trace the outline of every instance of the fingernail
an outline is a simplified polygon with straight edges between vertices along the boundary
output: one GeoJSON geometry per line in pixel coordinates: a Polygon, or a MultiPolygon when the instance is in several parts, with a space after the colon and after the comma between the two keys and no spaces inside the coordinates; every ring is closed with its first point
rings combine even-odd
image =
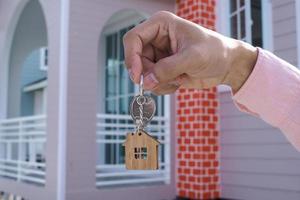
{"type": "Polygon", "coordinates": [[[152,73],[148,74],[148,75],[144,77],[144,89],[146,90],[150,90],[154,88],[159,83],[157,79],[156,78],[153,73],[152,73]]]}
{"type": "Polygon", "coordinates": [[[134,82],[134,74],[132,70],[133,69],[128,69],[129,76],[132,81],[134,82]]]}

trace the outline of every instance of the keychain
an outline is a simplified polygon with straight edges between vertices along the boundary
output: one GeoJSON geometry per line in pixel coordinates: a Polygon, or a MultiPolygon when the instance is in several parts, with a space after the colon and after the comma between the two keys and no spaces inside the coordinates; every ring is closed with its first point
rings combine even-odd
{"type": "Polygon", "coordinates": [[[155,114],[156,106],[155,100],[149,95],[144,95],[143,84],[143,74],[141,77],[139,88],[139,94],[134,97],[131,102],[130,107],[130,113],[133,120],[136,126],[136,131],[131,133],[127,133],[126,141],[124,142],[123,146],[125,146],[125,164],[127,169],[132,170],[158,170],[158,145],[160,144],[155,138],[150,135],[144,130],[146,126],[151,120],[155,114]]]}

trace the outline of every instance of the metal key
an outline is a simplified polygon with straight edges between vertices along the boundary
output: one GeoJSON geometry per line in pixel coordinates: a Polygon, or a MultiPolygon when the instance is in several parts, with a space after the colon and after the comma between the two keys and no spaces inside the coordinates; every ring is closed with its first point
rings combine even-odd
{"type": "Polygon", "coordinates": [[[142,74],[139,89],[139,94],[133,98],[132,102],[131,100],[130,111],[131,116],[133,119],[134,123],[135,123],[138,130],[143,130],[149,122],[150,122],[154,115],[156,110],[156,106],[155,101],[150,95],[146,95],[144,94],[143,83],[143,76],[142,74]]]}

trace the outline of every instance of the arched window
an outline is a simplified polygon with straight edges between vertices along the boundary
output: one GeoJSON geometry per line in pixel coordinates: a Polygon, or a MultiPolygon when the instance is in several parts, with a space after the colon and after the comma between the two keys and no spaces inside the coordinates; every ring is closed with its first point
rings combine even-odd
{"type": "Polygon", "coordinates": [[[131,100],[138,92],[138,86],[134,85],[130,79],[124,63],[124,55],[123,38],[124,34],[146,18],[133,11],[128,12],[122,12],[115,15],[109,20],[103,32],[100,46],[103,50],[102,66],[100,66],[100,73],[105,74],[99,82],[103,89],[99,99],[104,99],[98,103],[102,109],[99,109],[98,119],[97,134],[98,152],[97,171],[98,176],[97,183],[98,186],[130,183],[155,182],[159,181],[164,182],[169,181],[168,159],[165,158],[169,156],[169,123],[168,118],[169,97],[161,96],[152,96],[156,99],[157,108],[155,116],[148,128],[149,133],[160,140],[162,144],[159,148],[160,169],[160,173],[159,177],[156,173],[145,174],[141,180],[141,174],[130,176],[130,172],[126,171],[124,166],[125,158],[124,148],[122,144],[127,133],[134,130],[135,126],[129,114],[129,105],[131,100]],[[111,172],[118,172],[118,176],[113,173],[111,172]],[[120,179],[120,173],[123,173],[120,179]]]}

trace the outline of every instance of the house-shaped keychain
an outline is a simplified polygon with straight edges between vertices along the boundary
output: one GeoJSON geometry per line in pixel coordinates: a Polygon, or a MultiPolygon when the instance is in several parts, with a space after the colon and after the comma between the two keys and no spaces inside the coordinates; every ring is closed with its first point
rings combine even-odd
{"type": "Polygon", "coordinates": [[[125,145],[125,160],[126,168],[130,170],[157,170],[158,168],[158,146],[160,143],[154,138],[145,132],[146,131],[139,130],[137,132],[133,133],[128,133],[127,136],[126,140],[123,144],[124,147],[125,145]]]}

